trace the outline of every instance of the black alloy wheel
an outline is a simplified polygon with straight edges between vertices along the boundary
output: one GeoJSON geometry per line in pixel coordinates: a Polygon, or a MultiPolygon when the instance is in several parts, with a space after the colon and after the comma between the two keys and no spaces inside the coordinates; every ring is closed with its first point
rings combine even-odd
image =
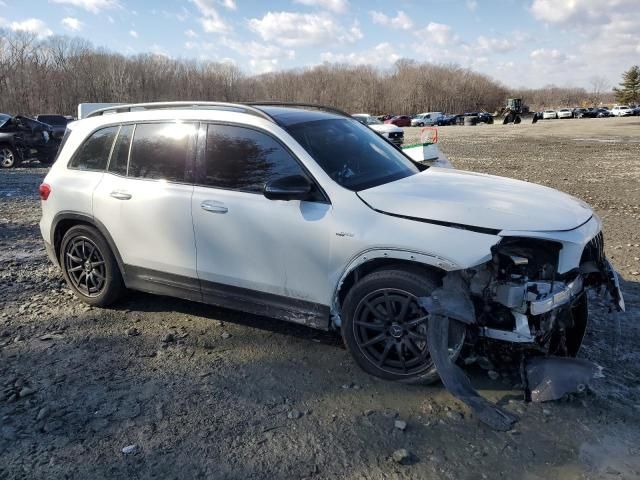
{"type": "Polygon", "coordinates": [[[428,316],[417,303],[417,298],[408,292],[397,289],[383,289],[372,292],[360,301],[357,307],[353,324],[354,334],[360,349],[367,359],[383,370],[393,375],[407,375],[421,372],[431,367],[432,363],[428,359],[429,355],[426,342],[426,331],[428,316]]]}
{"type": "Polygon", "coordinates": [[[91,240],[84,236],[78,236],[68,243],[64,252],[65,268],[70,280],[74,287],[87,297],[96,297],[101,294],[106,284],[106,267],[104,257],[97,245],[91,240]]]}

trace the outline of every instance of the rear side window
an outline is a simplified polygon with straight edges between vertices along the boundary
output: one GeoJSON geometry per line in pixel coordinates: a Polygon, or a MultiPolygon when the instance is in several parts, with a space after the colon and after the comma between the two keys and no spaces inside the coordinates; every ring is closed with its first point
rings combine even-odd
{"type": "Polygon", "coordinates": [[[109,127],[101,129],[93,133],[82,145],[70,162],[69,167],[82,170],[105,170],[117,131],[119,127],[115,127],[109,127]]]}
{"type": "Polygon", "coordinates": [[[202,182],[207,186],[258,193],[262,193],[265,183],[272,180],[291,175],[305,175],[303,169],[288,151],[272,137],[264,133],[252,129],[228,125],[209,125],[207,131],[205,162],[202,182]]]}
{"type": "Polygon", "coordinates": [[[134,127],[133,125],[123,125],[120,129],[113,150],[109,164],[108,171],[121,175],[126,176],[131,140],[133,135],[134,127]]]}
{"type": "Polygon", "coordinates": [[[128,177],[164,180],[180,182],[185,181],[185,174],[188,160],[194,150],[197,129],[195,123],[175,123],[137,124],[134,132],[128,171],[128,177]]]}

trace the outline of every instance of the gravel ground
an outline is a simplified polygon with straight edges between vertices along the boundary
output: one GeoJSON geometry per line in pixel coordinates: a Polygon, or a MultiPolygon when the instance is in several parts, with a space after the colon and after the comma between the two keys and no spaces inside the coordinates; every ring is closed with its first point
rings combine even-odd
{"type": "MultiPolygon", "coordinates": [[[[509,176],[547,185],[574,194],[592,204],[605,223],[606,252],[622,275],[628,313],[608,315],[599,298],[590,299],[591,321],[582,356],[604,365],[606,377],[594,392],[550,404],[525,404],[509,378],[490,379],[479,367],[468,370],[483,394],[521,417],[514,431],[499,434],[481,425],[438,384],[430,387],[398,385],[378,380],[359,371],[336,336],[269,319],[141,293],[131,293],[126,300],[109,310],[85,307],[70,294],[57,270],[48,263],[39,237],[37,188],[47,170],[35,166],[0,172],[0,478],[121,478],[310,479],[445,478],[449,479],[506,478],[531,479],[640,478],[640,356],[639,352],[640,190],[640,120],[628,119],[559,120],[513,126],[444,127],[440,129],[441,147],[458,168],[509,176]]],[[[408,129],[407,139],[416,138],[418,129],[408,129]]]]}

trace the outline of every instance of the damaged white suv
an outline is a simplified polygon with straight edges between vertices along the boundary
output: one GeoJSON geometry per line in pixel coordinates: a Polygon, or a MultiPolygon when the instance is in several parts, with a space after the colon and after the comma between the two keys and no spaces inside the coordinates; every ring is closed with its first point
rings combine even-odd
{"type": "Polygon", "coordinates": [[[466,342],[500,342],[556,356],[574,356],[580,347],[587,320],[586,288],[600,286],[608,290],[616,308],[625,308],[616,275],[604,254],[600,220],[584,202],[550,188],[495,176],[422,166],[350,116],[333,109],[303,105],[204,103],[123,105],[95,112],[88,118],[69,124],[58,158],[40,188],[43,215],[39,226],[51,259],[59,265],[71,289],[87,304],[103,306],[118,300],[126,288],[189,299],[299,323],[321,329],[339,329],[350,352],[363,370],[386,379],[413,382],[435,380],[437,374],[427,340],[432,317],[449,317],[448,353],[454,360],[466,342]]]}

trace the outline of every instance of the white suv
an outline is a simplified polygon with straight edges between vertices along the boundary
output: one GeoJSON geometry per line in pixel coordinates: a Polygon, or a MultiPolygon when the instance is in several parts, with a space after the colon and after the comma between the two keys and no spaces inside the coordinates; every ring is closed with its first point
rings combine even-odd
{"type": "Polygon", "coordinates": [[[430,318],[424,307],[450,318],[449,341],[451,359],[461,352],[463,343],[497,340],[558,355],[575,355],[582,340],[587,317],[585,287],[606,284],[618,309],[624,307],[615,273],[604,256],[600,220],[584,202],[550,188],[489,175],[429,167],[417,163],[347,114],[323,107],[209,103],[174,103],[119,106],[90,114],[89,118],[69,124],[58,158],[40,188],[42,208],[41,231],[48,252],[79,299],[91,305],[104,306],[116,301],[126,288],[189,299],[327,329],[339,329],[356,362],[369,373],[391,380],[428,381],[438,377],[426,342],[430,318]]]}

